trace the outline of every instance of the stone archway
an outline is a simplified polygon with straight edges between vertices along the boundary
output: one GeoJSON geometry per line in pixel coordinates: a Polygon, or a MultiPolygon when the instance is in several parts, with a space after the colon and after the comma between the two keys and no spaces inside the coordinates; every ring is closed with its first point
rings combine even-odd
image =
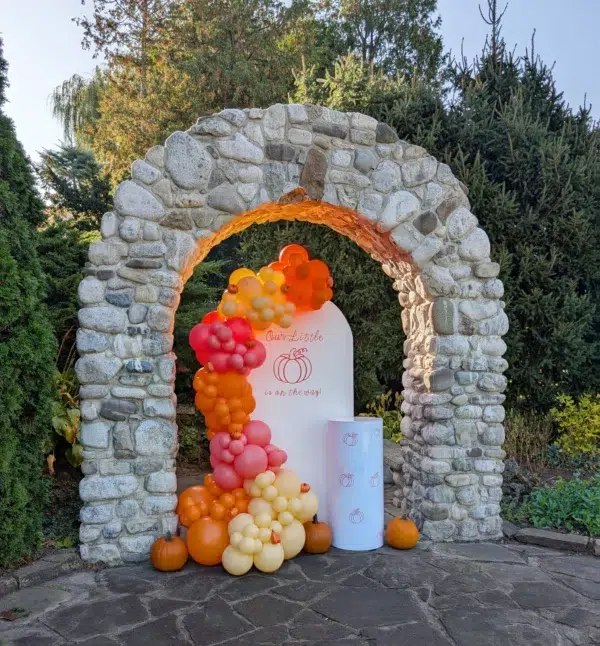
{"type": "Polygon", "coordinates": [[[501,338],[508,330],[498,265],[490,261],[490,242],[470,210],[465,190],[448,169],[421,148],[401,141],[390,127],[358,112],[346,114],[313,105],[275,105],[267,109],[227,110],[201,119],[187,132],[177,132],[132,165],[132,179],[123,182],[116,191],[113,212],[103,215],[102,240],[91,245],[86,275],[78,288],[82,306],[77,340],[84,453],[80,536],[83,559],[113,562],[145,560],[155,535],[177,529],[175,458],[177,450],[174,391],[175,357],[172,351],[174,316],[185,281],[214,244],[251,224],[291,218],[324,224],[351,238],[382,264],[398,291],[405,333],[402,474],[398,479],[400,509],[415,519],[425,537],[434,540],[479,540],[501,536],[499,512],[503,465],[503,444],[505,345],[501,338]]]}

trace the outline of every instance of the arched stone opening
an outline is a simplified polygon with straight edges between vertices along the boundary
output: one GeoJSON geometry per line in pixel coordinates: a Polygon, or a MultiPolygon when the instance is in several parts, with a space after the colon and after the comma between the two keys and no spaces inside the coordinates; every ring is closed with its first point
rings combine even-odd
{"type": "Polygon", "coordinates": [[[446,165],[440,164],[421,148],[399,140],[389,127],[365,115],[342,113],[310,105],[276,105],[267,109],[229,110],[199,120],[187,133],[178,132],[132,165],[132,179],[122,183],[115,193],[115,210],[102,218],[102,242],[93,243],[79,293],[81,301],[77,372],[81,385],[83,464],[81,527],[82,557],[113,562],[144,560],[156,535],[177,529],[175,458],[177,450],[174,385],[175,357],[172,351],[174,317],[184,283],[213,246],[251,224],[294,218],[325,225],[354,240],[380,263],[398,291],[405,334],[402,473],[397,475],[400,511],[414,517],[425,537],[434,540],[476,540],[501,536],[499,512],[502,477],[505,368],[503,335],[508,331],[497,264],[490,261],[490,244],[470,209],[465,191],[446,165]]]}

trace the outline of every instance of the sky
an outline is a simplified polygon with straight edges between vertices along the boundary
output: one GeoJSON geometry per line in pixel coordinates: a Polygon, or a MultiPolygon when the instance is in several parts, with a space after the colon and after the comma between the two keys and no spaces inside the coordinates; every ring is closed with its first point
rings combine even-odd
{"type": "MultiPolygon", "coordinates": [[[[4,41],[4,55],[9,64],[8,104],[4,108],[16,125],[18,137],[33,160],[38,160],[38,151],[56,146],[63,137],[60,125],[52,116],[48,98],[55,87],[74,74],[90,75],[98,61],[93,59],[91,52],[81,50],[81,31],[70,19],[86,10],[79,0],[0,0],[0,34],[4,41]]],[[[530,47],[532,32],[536,30],[536,50],[547,64],[555,63],[554,72],[558,87],[572,106],[582,105],[587,93],[587,103],[594,106],[593,114],[600,117],[600,85],[598,81],[597,67],[600,62],[600,39],[597,34],[597,26],[600,19],[600,1],[594,0],[509,0],[502,33],[508,45],[519,53],[530,47]]],[[[465,56],[470,59],[480,52],[488,29],[479,15],[478,4],[486,0],[438,0],[438,10],[442,18],[441,32],[446,50],[459,56],[462,45],[465,56]]]]}

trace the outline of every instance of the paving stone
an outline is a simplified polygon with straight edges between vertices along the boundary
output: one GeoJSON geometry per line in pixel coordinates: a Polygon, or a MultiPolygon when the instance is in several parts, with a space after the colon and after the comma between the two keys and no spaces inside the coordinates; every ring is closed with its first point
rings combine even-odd
{"type": "Polygon", "coordinates": [[[360,562],[365,566],[364,558],[353,554],[343,553],[339,554],[332,550],[327,555],[313,555],[311,556],[302,554],[295,558],[295,562],[302,570],[307,578],[314,581],[335,581],[340,572],[353,567],[360,562]]]}
{"type": "Polygon", "coordinates": [[[13,623],[10,628],[5,629],[7,622],[2,622],[0,629],[0,644],[4,645],[19,646],[57,646],[67,643],[61,637],[38,622],[28,626],[23,626],[15,627],[13,623]]]}
{"type": "Polygon", "coordinates": [[[88,604],[68,605],[46,616],[45,623],[67,638],[82,638],[111,633],[146,620],[148,615],[138,596],[131,594],[118,597],[118,603],[113,599],[104,599],[88,604]]]}
{"type": "Polygon", "coordinates": [[[598,583],[600,583],[600,562],[595,558],[591,556],[580,556],[568,558],[562,555],[562,557],[546,558],[540,559],[539,564],[541,568],[547,571],[565,574],[569,576],[584,579],[598,583]]]}
{"type": "Polygon", "coordinates": [[[209,602],[200,607],[198,611],[187,614],[184,619],[184,624],[196,646],[207,646],[211,644],[233,638],[253,629],[252,625],[239,617],[227,604],[221,597],[216,597],[209,602]]]}
{"type": "Polygon", "coordinates": [[[311,610],[305,610],[299,614],[289,626],[289,634],[292,639],[311,644],[317,641],[332,641],[355,634],[352,630],[334,621],[329,620],[316,613],[311,610]]]}
{"type": "Polygon", "coordinates": [[[418,622],[386,628],[369,628],[364,631],[364,635],[375,640],[376,646],[397,646],[400,644],[415,644],[425,646],[449,646],[453,643],[439,630],[426,623],[418,622]]]}
{"type": "Polygon", "coordinates": [[[600,584],[595,582],[568,576],[563,576],[561,577],[554,577],[558,580],[573,590],[593,600],[600,600],[600,584]]]}
{"type": "Polygon", "coordinates": [[[218,594],[224,599],[230,601],[236,601],[266,592],[278,586],[278,582],[275,577],[258,574],[252,573],[246,576],[237,578],[218,594]]]}
{"type": "Polygon", "coordinates": [[[185,643],[177,628],[177,618],[173,616],[167,616],[155,620],[133,629],[119,634],[119,640],[128,646],[146,646],[151,643],[154,646],[161,646],[176,645],[185,643]]]}
{"type": "Polygon", "coordinates": [[[536,567],[522,565],[506,564],[501,564],[482,564],[481,571],[492,577],[495,581],[508,583],[519,582],[549,582],[552,580],[550,575],[536,567]]]}
{"type": "Polygon", "coordinates": [[[239,602],[234,605],[235,611],[245,617],[256,626],[269,626],[281,623],[285,623],[289,621],[302,611],[302,606],[287,600],[266,594],[264,594],[245,601],[239,602]]]}
{"type": "Polygon", "coordinates": [[[512,622],[506,619],[510,619],[500,610],[484,609],[461,609],[446,611],[441,614],[442,623],[454,641],[462,646],[474,646],[488,644],[495,646],[559,646],[558,636],[547,628],[540,625],[535,625],[535,619],[525,612],[511,611],[512,622]]]}
{"type": "Polygon", "coordinates": [[[530,528],[525,528],[516,532],[514,537],[517,541],[525,543],[532,543],[537,545],[579,552],[584,552],[588,549],[589,538],[585,536],[565,534],[549,530],[530,528]]]}
{"type": "Polygon", "coordinates": [[[399,616],[408,621],[412,620],[419,621],[424,620],[424,616],[413,595],[407,591],[391,590],[371,588],[342,588],[333,591],[310,607],[321,614],[333,620],[358,629],[380,626],[391,625],[397,622],[399,616]]]}
{"type": "Polygon", "coordinates": [[[441,595],[456,593],[470,593],[483,591],[493,589],[495,584],[493,578],[481,573],[472,573],[468,574],[447,576],[443,581],[435,585],[435,593],[441,595]]]}
{"type": "MultiPolygon", "coordinates": [[[[226,646],[280,646],[283,644],[287,644],[288,630],[285,625],[276,625],[258,629],[247,633],[240,637],[226,642],[226,646]]],[[[296,641],[295,646],[299,646],[296,641]]]]}
{"type": "MultiPolygon", "coordinates": [[[[30,620],[40,614],[56,607],[62,602],[71,600],[73,594],[69,591],[56,586],[34,586],[13,592],[0,598],[0,611],[12,610],[16,608],[22,609],[30,620]]],[[[3,621],[0,627],[1,628],[5,625],[3,621]]]]}
{"type": "Polygon", "coordinates": [[[113,568],[105,571],[100,576],[109,591],[114,593],[147,594],[152,592],[167,584],[169,578],[177,575],[159,573],[149,568],[128,566],[126,567],[113,568]]]}
{"type": "Polygon", "coordinates": [[[365,570],[365,576],[378,582],[388,588],[399,588],[403,589],[417,585],[436,585],[446,577],[445,573],[423,561],[420,557],[408,554],[404,557],[400,554],[398,558],[390,559],[379,557],[376,562],[365,570]]]}
{"type": "Polygon", "coordinates": [[[572,608],[558,614],[555,618],[557,622],[576,628],[583,628],[589,626],[600,627],[600,614],[594,613],[591,612],[582,608],[572,608]]]}
{"type": "Polygon", "coordinates": [[[503,546],[491,543],[471,543],[469,544],[441,545],[436,547],[436,551],[440,554],[461,556],[476,561],[523,564],[526,561],[522,557],[503,546]]]}
{"type": "Polygon", "coordinates": [[[510,596],[524,609],[533,609],[568,606],[574,606],[582,602],[578,595],[567,588],[554,583],[546,583],[542,584],[531,582],[515,582],[510,596]]]}
{"type": "Polygon", "coordinates": [[[185,572],[176,578],[171,576],[164,585],[168,597],[184,600],[197,601],[204,601],[209,598],[220,585],[232,583],[231,577],[222,569],[208,568],[203,568],[199,571],[195,568],[190,569],[186,568],[185,572]]]}
{"type": "Polygon", "coordinates": [[[321,594],[328,589],[323,583],[313,582],[307,582],[303,583],[293,583],[279,587],[273,590],[273,593],[287,598],[293,601],[302,602],[313,600],[317,595],[321,594]]]}
{"type": "Polygon", "coordinates": [[[147,605],[153,617],[159,617],[191,606],[193,602],[186,601],[167,598],[146,598],[147,605]]]}
{"type": "Polygon", "coordinates": [[[382,584],[367,577],[362,574],[355,573],[344,579],[340,581],[340,584],[344,586],[364,588],[365,587],[382,587],[382,584]]]}

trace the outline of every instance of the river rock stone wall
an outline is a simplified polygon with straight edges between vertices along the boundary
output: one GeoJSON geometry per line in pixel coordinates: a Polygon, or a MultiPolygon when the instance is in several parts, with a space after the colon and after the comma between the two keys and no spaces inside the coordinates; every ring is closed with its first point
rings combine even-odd
{"type": "Polygon", "coordinates": [[[503,336],[508,330],[498,265],[490,260],[490,242],[470,209],[465,187],[424,149],[400,140],[389,126],[363,114],[338,112],[311,105],[274,105],[267,109],[227,110],[201,119],[188,131],[175,133],[132,165],[131,177],[116,189],[113,211],[102,216],[102,241],[92,243],[79,294],[81,305],[77,340],[82,422],[80,439],[84,447],[80,540],[82,558],[112,564],[145,560],[156,536],[177,531],[175,458],[177,451],[174,384],[176,358],[172,352],[174,316],[184,284],[215,238],[215,244],[239,217],[301,186],[311,199],[345,208],[345,229],[332,220],[331,227],[348,232],[380,262],[398,290],[405,341],[402,465],[394,474],[396,505],[418,523],[424,538],[439,541],[491,539],[502,535],[499,513],[503,465],[505,368],[503,336]],[[380,249],[391,247],[399,252],[388,258],[380,249]]]}

